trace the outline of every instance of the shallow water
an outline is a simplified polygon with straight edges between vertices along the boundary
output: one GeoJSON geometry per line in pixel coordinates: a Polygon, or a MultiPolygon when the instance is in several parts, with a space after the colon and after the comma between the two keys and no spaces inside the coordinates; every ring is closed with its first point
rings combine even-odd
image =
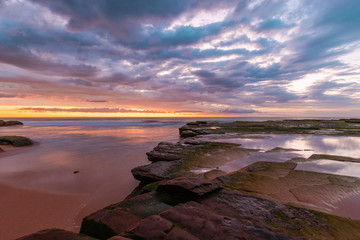
{"type": "Polygon", "coordinates": [[[313,172],[330,173],[340,175],[351,176],[360,178],[360,163],[335,161],[324,159],[319,159],[321,160],[317,160],[308,162],[302,162],[297,164],[296,170],[315,171],[313,172]]]}
{"type": "MultiPolygon", "coordinates": [[[[214,141],[236,143],[241,144],[241,147],[245,148],[260,149],[260,151],[255,153],[248,157],[233,161],[221,167],[220,169],[227,172],[234,171],[253,163],[257,161],[271,161],[284,162],[295,157],[300,157],[307,158],[313,154],[324,154],[345,156],[355,158],[360,158],[360,137],[340,136],[325,136],[303,135],[278,135],[272,134],[264,135],[256,134],[241,136],[241,138],[222,138],[218,136],[212,140],[214,141]],[[278,152],[266,152],[278,147],[289,149],[294,149],[294,151],[278,152]]],[[[299,164],[298,169],[303,170],[313,171],[337,174],[343,175],[360,177],[360,163],[356,163],[340,162],[328,160],[322,161],[315,161],[299,164]]]]}

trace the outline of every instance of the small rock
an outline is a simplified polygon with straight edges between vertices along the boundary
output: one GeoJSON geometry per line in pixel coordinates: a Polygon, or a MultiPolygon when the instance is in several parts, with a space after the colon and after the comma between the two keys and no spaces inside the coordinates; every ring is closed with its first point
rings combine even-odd
{"type": "Polygon", "coordinates": [[[30,235],[25,236],[17,239],[18,240],[93,240],[93,238],[80,234],[59,229],[47,229],[35,233],[30,235]]]}
{"type": "Polygon", "coordinates": [[[179,166],[182,162],[181,160],[177,160],[175,161],[160,161],[150,164],[142,166],[137,167],[131,170],[132,174],[133,174],[134,178],[142,182],[149,183],[171,178],[169,176],[177,166],[179,166]]]}
{"type": "Polygon", "coordinates": [[[80,171],[76,170],[72,173],[76,174],[79,173],[79,172],[80,171]]]}
{"type": "Polygon", "coordinates": [[[191,130],[185,130],[180,132],[180,136],[185,138],[190,137],[194,137],[198,135],[199,135],[199,134],[191,130]]]}
{"type": "Polygon", "coordinates": [[[7,126],[20,125],[24,125],[22,122],[18,121],[8,121],[0,120],[0,126],[7,126]]]}
{"type": "Polygon", "coordinates": [[[6,152],[1,148],[0,148],[0,152],[6,152]]]}
{"type": "Polygon", "coordinates": [[[179,160],[183,158],[178,154],[180,154],[184,151],[184,147],[182,145],[174,143],[166,142],[161,142],[151,151],[146,153],[148,157],[149,161],[155,162],[160,161],[170,161],[179,160]]]}
{"type": "Polygon", "coordinates": [[[0,138],[0,145],[12,145],[15,147],[19,147],[33,145],[34,143],[32,140],[26,137],[20,136],[3,136],[1,137],[0,138]]]}

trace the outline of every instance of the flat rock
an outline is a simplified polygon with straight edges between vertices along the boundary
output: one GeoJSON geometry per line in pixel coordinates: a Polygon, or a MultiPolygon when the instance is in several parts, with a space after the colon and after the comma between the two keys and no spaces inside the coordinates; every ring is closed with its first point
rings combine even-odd
{"type": "Polygon", "coordinates": [[[3,136],[1,137],[0,138],[0,145],[12,145],[15,147],[19,147],[33,145],[34,143],[32,140],[26,137],[20,136],[3,136]]]}
{"type": "Polygon", "coordinates": [[[160,216],[174,223],[181,228],[200,239],[212,239],[216,240],[229,239],[306,239],[300,237],[278,231],[269,227],[265,224],[254,219],[238,218],[228,216],[222,213],[221,209],[211,208],[196,202],[188,202],[176,206],[160,214],[160,216]]]}
{"type": "Polygon", "coordinates": [[[163,180],[168,179],[170,179],[170,176],[174,171],[182,162],[181,160],[177,160],[175,161],[161,161],[155,162],[151,164],[146,165],[137,167],[131,170],[132,173],[135,179],[140,180],[138,181],[149,183],[163,180]]]}
{"type": "Polygon", "coordinates": [[[224,187],[232,190],[257,196],[263,198],[284,203],[291,203],[300,206],[320,211],[324,211],[330,213],[335,207],[336,203],[340,200],[351,196],[360,191],[360,178],[330,174],[313,172],[307,171],[295,170],[296,163],[287,162],[283,163],[277,162],[263,162],[259,161],[240,170],[227,175],[218,177],[217,180],[221,181],[224,187]]]}
{"type": "Polygon", "coordinates": [[[165,238],[164,240],[199,240],[199,238],[198,238],[186,231],[178,227],[174,227],[168,234],[165,238]]]}
{"type": "Polygon", "coordinates": [[[84,235],[59,229],[47,229],[35,233],[30,235],[25,236],[17,239],[18,240],[66,240],[93,240],[93,238],[84,235]]]}
{"type": "Polygon", "coordinates": [[[148,217],[152,215],[156,215],[172,207],[172,206],[169,205],[163,202],[160,196],[154,191],[151,192],[143,194],[130,198],[118,203],[109,206],[105,208],[109,210],[117,209],[119,208],[124,209],[134,214],[143,218],[148,217]]]}
{"type": "Polygon", "coordinates": [[[89,236],[100,239],[107,239],[111,237],[119,234],[130,228],[134,225],[141,220],[141,218],[125,210],[117,208],[119,209],[102,209],[88,216],[83,219],[80,232],[89,236]]]}
{"type": "Polygon", "coordinates": [[[165,237],[170,231],[173,225],[171,222],[163,218],[162,218],[158,215],[154,215],[140,221],[136,226],[129,231],[129,232],[133,238],[133,235],[137,236],[134,238],[147,239],[151,240],[154,239],[164,239],[165,237]]]}
{"type": "Polygon", "coordinates": [[[160,161],[170,161],[179,160],[183,158],[179,155],[179,154],[183,153],[184,149],[185,148],[181,145],[176,143],[165,142],[161,142],[151,151],[146,153],[148,157],[149,161],[155,162],[160,161]]]}
{"type": "Polygon", "coordinates": [[[175,197],[179,197],[183,199],[195,199],[199,198],[208,193],[212,192],[221,188],[220,182],[215,181],[211,181],[201,178],[187,178],[182,177],[173,179],[159,185],[156,191],[160,193],[165,193],[171,195],[175,197]]]}
{"type": "Polygon", "coordinates": [[[24,125],[22,122],[18,121],[8,121],[0,120],[0,127],[3,126],[7,126],[20,125],[24,125]]]}

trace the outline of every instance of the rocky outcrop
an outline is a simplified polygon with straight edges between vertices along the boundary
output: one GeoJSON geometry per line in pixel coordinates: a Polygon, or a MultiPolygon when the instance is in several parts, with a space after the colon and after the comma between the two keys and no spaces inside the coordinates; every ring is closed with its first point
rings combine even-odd
{"type": "Polygon", "coordinates": [[[94,239],[90,237],[85,235],[67,231],[59,229],[46,229],[48,230],[43,230],[36,233],[19,238],[17,240],[66,240],[94,240],[94,239]]]}
{"type": "Polygon", "coordinates": [[[313,154],[307,159],[310,160],[315,160],[326,159],[335,161],[352,162],[360,162],[360,158],[356,158],[341,156],[336,155],[320,154],[313,154]]]}
{"type": "Polygon", "coordinates": [[[121,233],[133,226],[142,219],[141,218],[125,210],[116,208],[118,209],[102,209],[84,218],[82,224],[80,232],[81,233],[100,239],[107,239],[113,236],[121,233]]]}
{"type": "Polygon", "coordinates": [[[33,145],[34,143],[32,140],[26,137],[20,136],[3,136],[1,137],[0,138],[0,145],[12,145],[15,147],[19,147],[33,145]]]}
{"type": "MultiPolygon", "coordinates": [[[[147,154],[151,164],[134,168],[132,172],[135,178],[141,181],[139,187],[125,200],[102,209],[84,218],[81,228],[81,232],[99,239],[121,240],[126,239],[153,239],[166,240],[185,239],[189,240],[246,239],[331,239],[357,239],[360,235],[360,221],[339,217],[316,211],[325,209],[333,201],[334,194],[340,193],[344,196],[360,191],[359,179],[350,177],[295,170],[297,161],[306,161],[301,158],[283,163],[279,162],[259,161],[228,175],[217,168],[230,160],[238,159],[251,155],[251,149],[241,149],[238,144],[215,142],[207,142],[191,136],[207,134],[230,133],[229,136],[238,136],[244,133],[294,133],[309,134],[327,132],[329,127],[335,128],[338,126],[353,127],[357,132],[360,127],[343,121],[298,120],[281,122],[272,121],[264,122],[239,122],[222,124],[218,123],[198,122],[189,123],[180,129],[183,139],[176,143],[161,143],[147,154]],[[212,169],[207,175],[201,172],[205,169],[212,169]],[[207,177],[213,180],[206,180],[202,178],[207,177]]],[[[296,149],[273,148],[270,152],[296,151],[296,149]]],[[[314,160],[323,156],[314,156],[306,160],[314,160]]],[[[350,159],[340,159],[346,161],[350,159]]]]}
{"type": "Polygon", "coordinates": [[[161,161],[155,162],[151,164],[146,165],[137,167],[131,170],[132,173],[135,179],[145,183],[150,183],[167,179],[170,179],[172,173],[176,172],[176,168],[182,164],[182,160],[178,160],[174,161],[161,161]]]}
{"type": "Polygon", "coordinates": [[[19,121],[8,121],[0,120],[0,127],[5,126],[21,125],[25,125],[21,122],[19,121]]]}

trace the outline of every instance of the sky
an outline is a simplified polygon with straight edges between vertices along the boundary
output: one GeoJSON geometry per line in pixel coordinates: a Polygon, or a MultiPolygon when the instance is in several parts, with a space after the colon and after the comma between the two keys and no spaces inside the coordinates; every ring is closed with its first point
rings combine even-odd
{"type": "Polygon", "coordinates": [[[206,0],[55,0],[0,0],[0,117],[143,117],[147,116],[162,117],[231,116],[256,117],[360,117],[360,0],[206,0]]]}

